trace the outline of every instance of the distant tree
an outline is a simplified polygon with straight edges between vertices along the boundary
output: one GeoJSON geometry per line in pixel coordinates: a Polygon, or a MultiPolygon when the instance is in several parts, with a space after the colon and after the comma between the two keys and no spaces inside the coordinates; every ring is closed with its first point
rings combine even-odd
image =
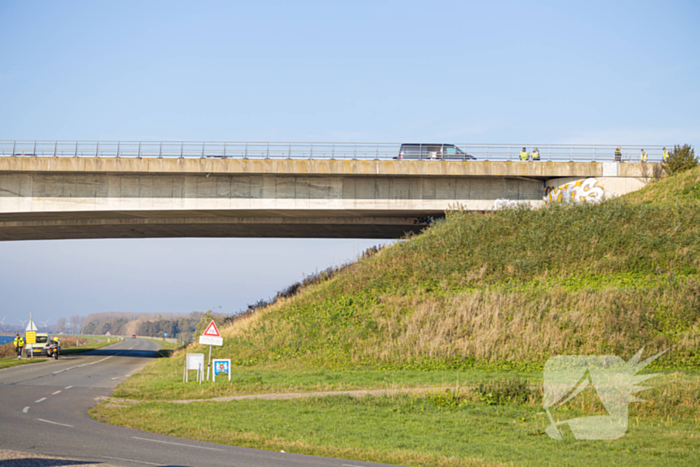
{"type": "Polygon", "coordinates": [[[66,318],[62,317],[61,317],[57,320],[56,327],[57,331],[62,333],[65,332],[66,326],[66,318]]]}
{"type": "Polygon", "coordinates": [[[74,315],[70,317],[70,321],[71,327],[73,331],[75,334],[79,334],[81,329],[84,318],[84,317],[78,315],[74,315]]]}
{"type": "Polygon", "coordinates": [[[670,175],[690,169],[698,165],[698,159],[695,155],[694,149],[690,145],[686,144],[682,146],[675,145],[673,152],[669,156],[668,160],[663,164],[663,168],[666,173],[670,175]]]}

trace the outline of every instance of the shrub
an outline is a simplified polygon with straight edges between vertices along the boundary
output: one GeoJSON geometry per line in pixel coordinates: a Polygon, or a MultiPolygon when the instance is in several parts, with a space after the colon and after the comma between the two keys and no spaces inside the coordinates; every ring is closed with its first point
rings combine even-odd
{"type": "Polygon", "coordinates": [[[691,169],[698,165],[698,159],[695,155],[694,149],[690,145],[686,144],[681,147],[677,145],[675,146],[666,163],[663,164],[664,171],[670,175],[687,170],[691,169]]]}

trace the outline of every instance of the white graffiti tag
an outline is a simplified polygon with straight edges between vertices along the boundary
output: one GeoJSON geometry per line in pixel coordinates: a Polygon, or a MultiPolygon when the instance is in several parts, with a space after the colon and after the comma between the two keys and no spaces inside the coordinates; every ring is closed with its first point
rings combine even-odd
{"type": "Polygon", "coordinates": [[[589,178],[584,180],[579,180],[555,187],[546,187],[544,202],[599,202],[604,198],[605,194],[604,186],[595,178],[589,178]]]}

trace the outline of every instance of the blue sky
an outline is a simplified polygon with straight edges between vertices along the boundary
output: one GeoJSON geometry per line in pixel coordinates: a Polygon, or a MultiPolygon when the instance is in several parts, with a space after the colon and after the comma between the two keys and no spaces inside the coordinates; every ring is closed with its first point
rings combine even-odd
{"type": "MultiPolygon", "coordinates": [[[[212,1],[29,2],[2,0],[0,12],[0,139],[347,141],[433,141],[487,143],[694,144],[700,142],[700,58],[700,3],[688,1],[635,2],[295,1],[216,2],[212,1]]],[[[191,311],[218,305],[232,313],[317,269],[349,259],[374,242],[354,240],[184,239],[25,242],[0,244],[0,316],[33,311],[41,320],[100,311],[191,311]]]]}

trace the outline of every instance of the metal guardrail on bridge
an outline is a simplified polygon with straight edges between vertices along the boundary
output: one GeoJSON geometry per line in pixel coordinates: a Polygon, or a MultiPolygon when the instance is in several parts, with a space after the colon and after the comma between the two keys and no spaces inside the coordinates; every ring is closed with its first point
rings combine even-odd
{"type": "MultiPolygon", "coordinates": [[[[151,158],[288,159],[389,160],[398,158],[401,143],[278,142],[225,142],[203,141],[199,142],[149,141],[54,141],[0,140],[0,156],[55,157],[151,158]]],[[[478,160],[497,161],[519,161],[519,152],[524,146],[529,153],[535,148],[539,149],[542,161],[568,162],[573,161],[610,162],[614,160],[614,152],[617,145],[547,144],[451,144],[478,160]]],[[[639,162],[642,148],[647,152],[649,162],[661,162],[664,145],[622,145],[622,161],[639,162]]],[[[670,151],[673,146],[666,146],[670,151]]]]}

